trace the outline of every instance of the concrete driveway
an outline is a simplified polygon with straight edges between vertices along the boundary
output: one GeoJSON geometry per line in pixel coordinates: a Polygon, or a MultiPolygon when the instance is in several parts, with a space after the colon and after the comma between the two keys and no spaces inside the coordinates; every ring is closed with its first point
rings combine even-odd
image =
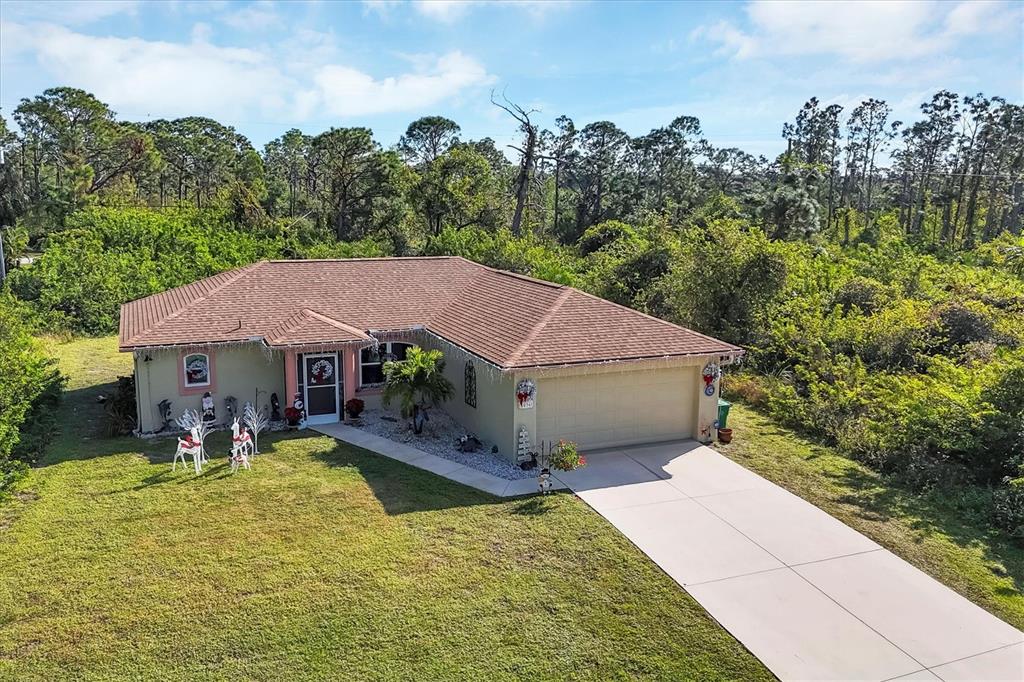
{"type": "Polygon", "coordinates": [[[816,507],[695,441],[687,441],[588,454],[586,468],[558,476],[563,482],[614,525],[692,595],[718,621],[783,680],[1024,680],[1024,634],[967,600],[816,507]]]}

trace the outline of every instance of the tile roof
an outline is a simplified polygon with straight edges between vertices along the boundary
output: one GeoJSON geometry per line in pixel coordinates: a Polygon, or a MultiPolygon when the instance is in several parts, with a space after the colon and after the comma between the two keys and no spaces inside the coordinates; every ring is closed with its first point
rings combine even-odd
{"type": "Polygon", "coordinates": [[[120,328],[120,349],[250,341],[259,338],[272,347],[369,342],[372,334],[423,328],[504,369],[691,355],[739,354],[740,348],[571,288],[489,268],[459,257],[369,258],[365,259],[264,261],[122,305],[120,328]]]}

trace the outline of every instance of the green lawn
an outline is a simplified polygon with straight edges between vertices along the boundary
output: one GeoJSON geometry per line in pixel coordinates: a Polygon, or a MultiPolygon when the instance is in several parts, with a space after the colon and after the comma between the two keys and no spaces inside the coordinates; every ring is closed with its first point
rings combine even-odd
{"type": "Polygon", "coordinates": [[[734,429],[735,439],[729,446],[715,445],[723,454],[808,500],[1016,627],[1024,629],[1024,548],[994,529],[980,510],[983,506],[972,503],[971,496],[986,495],[987,490],[965,489],[960,500],[945,493],[921,496],[905,491],[866,467],[796,435],[749,408],[733,404],[728,425],[734,429]]]}
{"type": "Polygon", "coordinates": [[[70,377],[61,433],[41,467],[32,472],[16,499],[0,508],[0,678],[23,680],[92,679],[336,679],[340,680],[527,679],[771,679],[770,673],[664,574],[582,502],[567,494],[503,501],[324,437],[267,437],[252,471],[230,476],[225,468],[226,437],[218,433],[210,449],[218,455],[204,476],[170,472],[171,442],[99,438],[97,394],[108,390],[116,374],[130,371],[130,357],[116,353],[113,338],[49,344],[70,377]]]}

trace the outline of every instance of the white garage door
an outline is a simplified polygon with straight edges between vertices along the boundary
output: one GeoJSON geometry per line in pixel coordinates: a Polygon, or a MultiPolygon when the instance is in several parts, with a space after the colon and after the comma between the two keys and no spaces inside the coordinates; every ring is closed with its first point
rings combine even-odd
{"type": "Polygon", "coordinates": [[[538,383],[537,400],[538,437],[542,440],[569,439],[586,448],[607,447],[692,437],[696,416],[697,367],[678,368],[605,373],[541,379],[538,383]]]}

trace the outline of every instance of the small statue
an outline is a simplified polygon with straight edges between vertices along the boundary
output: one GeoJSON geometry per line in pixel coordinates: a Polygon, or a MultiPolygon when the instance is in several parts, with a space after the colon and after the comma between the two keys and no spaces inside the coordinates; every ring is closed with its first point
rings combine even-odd
{"type": "Polygon", "coordinates": [[[224,399],[226,415],[225,424],[230,424],[238,415],[237,399],[232,396],[228,396],[224,399]]]}
{"type": "Polygon", "coordinates": [[[216,421],[215,412],[214,401],[210,392],[208,391],[203,394],[202,401],[202,421],[209,424],[216,421]]]}
{"type": "Polygon", "coordinates": [[[163,399],[157,405],[161,421],[161,426],[157,430],[157,432],[161,432],[169,428],[174,424],[174,420],[171,416],[171,400],[163,399]]]}
{"type": "Polygon", "coordinates": [[[538,479],[539,490],[541,494],[547,494],[550,492],[552,485],[550,471],[548,468],[543,468],[538,479]]]}
{"type": "Polygon", "coordinates": [[[292,406],[285,409],[285,418],[289,426],[295,428],[304,429],[306,417],[304,407],[304,403],[300,393],[296,393],[294,397],[292,406]]]}
{"type": "Polygon", "coordinates": [[[279,400],[275,391],[270,397],[271,413],[270,420],[273,422],[280,421],[281,417],[279,400]]]}

